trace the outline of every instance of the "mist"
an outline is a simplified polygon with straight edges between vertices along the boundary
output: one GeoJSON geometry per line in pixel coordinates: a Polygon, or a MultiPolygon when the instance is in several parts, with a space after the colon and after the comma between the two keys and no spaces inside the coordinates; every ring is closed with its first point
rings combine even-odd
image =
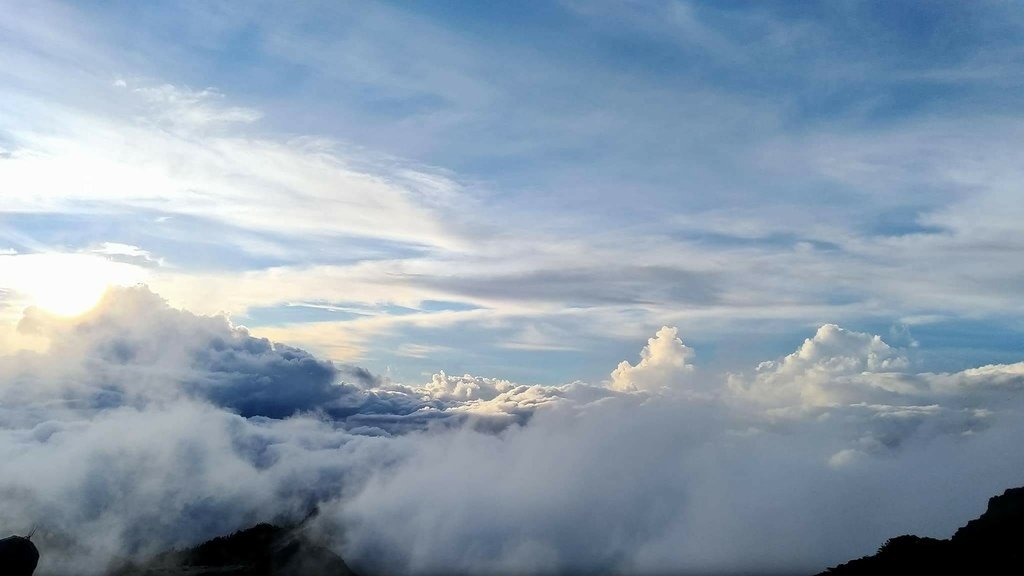
{"type": "Polygon", "coordinates": [[[944,537],[982,508],[988,495],[1021,482],[1024,364],[998,365],[949,374],[911,373],[903,351],[874,336],[825,325],[788,355],[741,372],[709,375],[692,365],[699,352],[683,344],[677,329],[662,328],[633,359],[608,367],[608,381],[554,386],[524,385],[497,378],[436,374],[427,384],[403,384],[260,338],[222,316],[203,316],[172,308],[145,287],[115,289],[89,314],[68,320],[29,308],[19,328],[49,339],[47,351],[12,353],[0,359],[0,525],[22,532],[39,526],[40,574],[99,574],[117,562],[188,545],[262,521],[296,522],[317,511],[312,526],[353,566],[369,574],[621,572],[652,573],[810,572],[874,549],[890,535],[908,532],[944,537]]]}

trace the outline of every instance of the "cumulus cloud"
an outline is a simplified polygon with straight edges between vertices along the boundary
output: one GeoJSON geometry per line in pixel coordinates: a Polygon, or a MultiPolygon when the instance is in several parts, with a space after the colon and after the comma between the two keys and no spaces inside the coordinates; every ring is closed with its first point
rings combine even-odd
{"type": "Polygon", "coordinates": [[[908,367],[907,359],[875,335],[850,331],[833,324],[827,324],[820,327],[812,338],[807,338],[799,349],[780,360],[763,362],[757,367],[753,380],[747,381],[734,376],[730,381],[734,389],[750,399],[775,406],[826,406],[858,399],[867,400],[866,395],[878,380],[866,382],[857,378],[863,374],[896,373],[908,367]]]}
{"type": "Polygon", "coordinates": [[[695,369],[688,361],[695,355],[692,349],[684,345],[677,336],[678,328],[663,326],[641,351],[641,359],[635,366],[626,361],[621,362],[611,375],[610,388],[621,391],[659,391],[666,388],[685,384],[695,369]]]}
{"type": "Polygon", "coordinates": [[[94,309],[81,317],[63,318],[30,306],[17,327],[20,332],[43,338],[50,344],[44,353],[28,351],[0,358],[8,387],[0,388],[0,397],[11,406],[58,400],[74,408],[100,409],[127,406],[140,407],[182,399],[203,400],[244,416],[286,417],[303,412],[317,412],[336,419],[354,418],[363,424],[374,418],[402,417],[404,425],[447,417],[462,419],[467,410],[487,414],[522,414],[519,405],[534,407],[544,399],[560,398],[564,387],[522,386],[506,380],[472,376],[450,376],[442,372],[423,385],[412,386],[395,383],[358,366],[335,364],[315,357],[307,351],[252,335],[246,327],[233,325],[225,316],[202,316],[174,308],[144,286],[112,289],[94,309]]]}
{"type": "Polygon", "coordinates": [[[64,319],[30,307],[19,325],[20,331],[48,338],[50,348],[44,353],[24,352],[15,357],[0,360],[9,381],[17,385],[3,388],[3,398],[10,403],[24,403],[55,397],[74,405],[101,407],[136,406],[182,398],[200,398],[247,416],[285,417],[296,412],[339,406],[347,392],[345,386],[335,382],[337,371],[331,363],[316,359],[304,351],[252,336],[244,327],[233,327],[225,317],[204,317],[171,308],[162,299],[143,287],[112,290],[96,308],[80,318],[64,319]]]}
{"type": "Polygon", "coordinates": [[[500,394],[508,391],[516,386],[510,381],[487,378],[475,377],[470,375],[458,376],[450,376],[443,372],[433,375],[430,382],[425,386],[425,390],[433,397],[443,399],[476,400],[491,400],[500,394]]]}
{"type": "Polygon", "coordinates": [[[1024,381],[1020,364],[987,366],[954,373],[914,373],[909,371],[910,362],[904,352],[888,345],[880,336],[846,330],[836,325],[825,324],[794,352],[780,359],[761,363],[751,376],[730,373],[726,379],[727,401],[749,408],[754,407],[763,412],[757,413],[767,426],[790,426],[796,421],[813,419],[826,423],[834,430],[843,430],[848,444],[828,460],[833,467],[858,463],[865,454],[891,455],[911,440],[975,434],[988,428],[1004,402],[1015,402],[1014,393],[1024,381]]]}
{"type": "Polygon", "coordinates": [[[171,307],[144,287],[113,290],[89,315],[65,320],[30,308],[19,327],[49,340],[49,350],[0,356],[0,493],[0,524],[16,530],[39,523],[44,574],[94,574],[118,558],[136,558],[266,520],[292,521],[320,509],[316,526],[343,556],[368,573],[619,571],[623,572],[812,570],[870,551],[888,536],[908,531],[945,536],[996,491],[1020,482],[1024,364],[986,366],[955,373],[912,373],[907,355],[876,337],[826,324],[789,356],[761,364],[749,376],[698,374],[675,328],[664,327],[644,346],[638,364],[620,363],[606,387],[577,382],[556,386],[525,385],[498,378],[438,373],[425,383],[401,384],[357,366],[332,364],[299,349],[270,342],[220,316],[200,316],[171,307]]]}

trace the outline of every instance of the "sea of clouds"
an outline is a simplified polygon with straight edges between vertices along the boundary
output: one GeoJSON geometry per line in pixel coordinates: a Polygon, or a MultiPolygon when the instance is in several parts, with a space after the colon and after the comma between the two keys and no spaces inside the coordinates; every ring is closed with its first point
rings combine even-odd
{"type": "Polygon", "coordinates": [[[0,528],[20,533],[39,526],[40,574],[100,574],[114,562],[188,545],[262,521],[295,522],[319,512],[309,524],[356,568],[370,573],[683,572],[810,572],[871,551],[888,537],[907,532],[944,536],[982,510],[987,497],[1024,481],[1024,363],[985,366],[955,373],[915,373],[905,353],[875,336],[824,324],[790,355],[728,374],[703,373],[675,328],[663,327],[643,347],[638,361],[609,366],[608,381],[551,386],[523,385],[498,378],[436,374],[424,385],[399,384],[355,366],[335,365],[300,349],[270,342],[219,316],[201,316],[172,308],[145,287],[114,289],[88,314],[68,320],[28,308],[18,330],[48,339],[48,350],[0,355],[0,528]]]}

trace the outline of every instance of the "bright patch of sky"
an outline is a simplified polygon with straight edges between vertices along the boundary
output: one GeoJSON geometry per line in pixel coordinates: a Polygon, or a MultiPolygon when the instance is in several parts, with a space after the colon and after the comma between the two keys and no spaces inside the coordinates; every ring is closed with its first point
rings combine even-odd
{"type": "Polygon", "coordinates": [[[547,383],[605,379],[608,359],[632,358],[640,344],[663,325],[677,326],[702,353],[696,362],[725,371],[786,352],[821,323],[886,334],[925,370],[956,370],[985,363],[1016,361],[1024,328],[1024,204],[1021,200],[1024,8],[1006,2],[424,3],[42,2],[0,6],[0,276],[0,345],[22,346],[14,326],[34,297],[12,275],[73,283],[116,267],[118,274],[89,281],[144,281],[175,305],[202,313],[223,312],[261,334],[411,382],[441,370],[547,383]],[[114,262],[116,266],[43,269],[39,254],[82,255],[75,262],[114,262]]]}

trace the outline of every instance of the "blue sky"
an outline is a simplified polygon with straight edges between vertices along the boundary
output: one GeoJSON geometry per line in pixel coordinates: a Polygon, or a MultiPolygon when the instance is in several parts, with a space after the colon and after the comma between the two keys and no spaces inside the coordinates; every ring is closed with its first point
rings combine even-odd
{"type": "Polygon", "coordinates": [[[47,298],[60,300],[77,286],[145,282],[174,305],[205,314],[224,312],[251,331],[411,383],[440,370],[548,384],[602,380],[662,325],[675,326],[705,370],[740,371],[788,352],[824,322],[873,333],[904,349],[919,370],[944,371],[1019,359],[1024,329],[1020,122],[1024,9],[1007,2],[460,3],[230,3],[43,2],[5,7],[0,39],[0,345],[17,348],[38,345],[15,328],[25,306],[42,303],[40,284],[67,286],[47,298]],[[74,255],[74,265],[38,255],[74,255]]]}

